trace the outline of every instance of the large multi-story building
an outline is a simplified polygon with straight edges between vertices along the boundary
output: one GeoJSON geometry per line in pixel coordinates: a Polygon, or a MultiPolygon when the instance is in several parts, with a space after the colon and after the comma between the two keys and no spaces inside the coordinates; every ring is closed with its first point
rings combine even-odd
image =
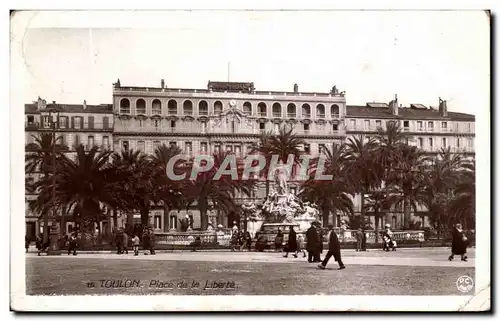
{"type": "MultiPolygon", "coordinates": [[[[113,105],[77,106],[64,109],[68,116],[68,144],[75,143],[74,136],[85,135],[79,142],[90,144],[91,137],[94,144],[104,144],[104,137],[108,137],[106,146],[112,146],[115,151],[134,149],[150,154],[161,144],[178,146],[188,155],[208,154],[221,150],[231,151],[242,157],[250,152],[252,143],[256,142],[263,131],[277,131],[282,126],[292,126],[295,133],[307,142],[302,149],[313,156],[319,154],[323,147],[341,143],[353,135],[373,135],[378,127],[385,128],[387,121],[399,120],[404,132],[408,134],[408,142],[430,153],[436,153],[443,147],[451,147],[452,151],[474,157],[474,132],[475,116],[447,111],[446,101],[440,101],[438,108],[426,107],[420,104],[413,104],[406,108],[398,104],[397,97],[389,103],[368,103],[364,106],[347,106],[345,92],[339,92],[335,85],[329,92],[320,93],[310,92],[300,92],[297,85],[293,85],[293,91],[256,91],[253,83],[221,82],[208,82],[208,89],[192,89],[168,88],[162,79],[160,87],[145,87],[121,86],[119,79],[113,86],[113,105]],[[98,117],[103,125],[101,131],[89,130],[90,117],[98,117]],[[77,131],[74,126],[76,117],[89,117],[80,121],[83,127],[77,131]]],[[[162,208],[155,208],[150,212],[151,222],[157,230],[166,231],[177,228],[178,216],[192,215],[195,229],[200,226],[199,212],[194,208],[188,211],[164,213],[162,208]]],[[[26,105],[27,133],[33,126],[37,132],[46,130],[42,117],[47,117],[40,107],[44,103],[40,101],[36,104],[26,105]]],[[[234,213],[225,215],[215,212],[209,214],[212,223],[228,226],[238,216],[234,213]]],[[[383,219],[397,229],[403,222],[402,209],[395,209],[383,219]]],[[[265,184],[262,184],[252,196],[252,200],[262,200],[265,196],[265,184]]],[[[291,190],[296,192],[301,184],[297,182],[290,182],[291,190]]],[[[360,203],[359,197],[355,197],[355,211],[359,213],[360,203]]],[[[337,223],[343,217],[337,216],[337,223]]]]}
{"type": "MultiPolygon", "coordinates": [[[[57,143],[66,146],[66,152],[69,158],[74,158],[76,154],[75,150],[77,146],[83,145],[87,150],[94,146],[99,146],[106,150],[111,150],[113,143],[113,110],[112,105],[108,104],[94,105],[87,105],[85,101],[81,104],[60,104],[55,102],[47,103],[45,99],[38,98],[38,100],[29,104],[25,104],[25,139],[26,153],[32,152],[36,147],[35,139],[42,133],[52,133],[53,130],[57,138],[57,143]]],[[[43,231],[43,220],[39,220],[37,215],[29,211],[28,203],[36,198],[34,191],[26,190],[26,232],[28,236],[32,237],[43,231]]],[[[27,175],[27,184],[36,180],[43,174],[39,172],[27,175]]],[[[74,222],[67,221],[64,227],[66,231],[70,231],[74,226],[74,222]]]]}

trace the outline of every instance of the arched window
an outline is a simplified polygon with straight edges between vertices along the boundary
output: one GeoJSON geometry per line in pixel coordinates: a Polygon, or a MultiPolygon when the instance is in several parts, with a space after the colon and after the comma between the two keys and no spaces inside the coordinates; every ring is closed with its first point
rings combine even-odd
{"type": "Polygon", "coordinates": [[[222,103],[220,101],[216,101],[214,104],[214,112],[215,114],[219,114],[222,113],[222,103]]]}
{"type": "Polygon", "coordinates": [[[281,105],[278,103],[274,103],[272,107],[273,115],[273,117],[282,117],[281,110],[281,105]]]}
{"type": "Polygon", "coordinates": [[[252,113],[252,106],[250,102],[245,102],[243,105],[243,113],[249,115],[253,114],[252,113]]]}
{"type": "Polygon", "coordinates": [[[296,117],[296,105],[292,103],[289,103],[287,107],[287,116],[290,117],[296,117]]]}
{"type": "Polygon", "coordinates": [[[322,104],[318,104],[316,108],[316,117],[319,118],[325,118],[325,106],[322,104]]]}
{"type": "Polygon", "coordinates": [[[199,111],[199,115],[208,115],[208,103],[205,101],[203,100],[199,102],[199,107],[198,105],[199,111]]]}
{"type": "Polygon", "coordinates": [[[339,106],[335,104],[331,106],[331,118],[339,118],[340,116],[339,106]]]}
{"type": "Polygon", "coordinates": [[[309,118],[311,117],[311,109],[309,104],[303,104],[302,107],[302,117],[309,118]]]}
{"type": "Polygon", "coordinates": [[[168,113],[169,115],[173,115],[177,114],[177,102],[174,100],[169,100],[168,103],[168,113]]]}
{"type": "Polygon", "coordinates": [[[189,100],[185,100],[183,104],[183,114],[186,115],[192,115],[193,113],[193,105],[191,101],[189,100]]]}
{"type": "Polygon", "coordinates": [[[155,115],[160,115],[162,114],[161,105],[161,101],[157,99],[154,99],[152,103],[152,114],[155,115]]]}
{"type": "Polygon", "coordinates": [[[268,116],[267,115],[267,106],[264,102],[260,102],[258,105],[258,112],[259,116],[264,117],[268,116]]]}
{"type": "Polygon", "coordinates": [[[145,115],[146,113],[146,104],[144,99],[138,99],[136,102],[136,114],[140,114],[145,115]]]}
{"type": "Polygon", "coordinates": [[[130,114],[130,101],[127,99],[125,98],[120,101],[120,113],[126,114],[130,114]]]}

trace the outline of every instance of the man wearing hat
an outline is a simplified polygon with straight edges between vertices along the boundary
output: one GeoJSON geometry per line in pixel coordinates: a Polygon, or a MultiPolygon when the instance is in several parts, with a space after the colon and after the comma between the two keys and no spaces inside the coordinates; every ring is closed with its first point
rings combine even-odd
{"type": "Polygon", "coordinates": [[[306,235],[306,249],[308,253],[308,263],[312,263],[316,261],[315,259],[318,255],[320,247],[320,241],[318,232],[316,228],[316,222],[312,222],[311,227],[307,230],[306,235]]]}
{"type": "Polygon", "coordinates": [[[339,266],[339,270],[341,269],[345,269],[345,265],[343,263],[341,259],[340,244],[337,235],[333,229],[333,225],[329,225],[328,227],[329,229],[329,233],[328,237],[329,241],[329,246],[328,251],[322,263],[317,266],[321,269],[325,269],[328,262],[331,257],[333,256],[336,262],[338,262],[339,266]]]}

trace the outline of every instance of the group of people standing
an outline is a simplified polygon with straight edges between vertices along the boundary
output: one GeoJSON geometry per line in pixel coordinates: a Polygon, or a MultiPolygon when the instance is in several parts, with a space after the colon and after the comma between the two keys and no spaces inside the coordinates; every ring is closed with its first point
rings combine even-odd
{"type": "MultiPolygon", "coordinates": [[[[308,253],[308,263],[321,263],[317,266],[321,269],[325,269],[332,255],[338,264],[340,269],[344,269],[345,267],[341,257],[340,244],[338,237],[333,228],[333,224],[328,226],[328,234],[327,238],[328,242],[328,252],[322,261],[321,258],[321,254],[323,251],[323,236],[319,222],[313,222],[306,233],[306,240],[307,242],[306,249],[308,253]]],[[[297,253],[302,252],[304,256],[306,256],[303,250],[303,243],[304,241],[300,233],[298,239],[293,227],[290,227],[289,238],[286,247],[286,254],[283,256],[287,258],[289,253],[294,253],[293,256],[297,259],[297,253]]]]}
{"type": "MultiPolygon", "coordinates": [[[[155,246],[156,244],[155,235],[152,228],[145,228],[142,234],[142,241],[143,247],[145,251],[144,255],[150,254],[155,256],[155,246]]],[[[114,239],[117,250],[117,254],[128,254],[129,239],[129,235],[125,229],[121,228],[117,231],[114,239]]],[[[139,252],[140,239],[137,232],[132,232],[132,236],[131,241],[135,257],[138,256],[139,252]]]]}

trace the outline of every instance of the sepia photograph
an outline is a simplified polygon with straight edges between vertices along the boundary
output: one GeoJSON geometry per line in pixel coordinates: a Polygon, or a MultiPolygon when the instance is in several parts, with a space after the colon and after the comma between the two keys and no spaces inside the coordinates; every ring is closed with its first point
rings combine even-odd
{"type": "Polygon", "coordinates": [[[10,16],[11,170],[11,310],[25,311],[490,311],[490,267],[490,54],[491,12],[483,10],[199,10],[141,11],[12,11],[10,16]]]}

